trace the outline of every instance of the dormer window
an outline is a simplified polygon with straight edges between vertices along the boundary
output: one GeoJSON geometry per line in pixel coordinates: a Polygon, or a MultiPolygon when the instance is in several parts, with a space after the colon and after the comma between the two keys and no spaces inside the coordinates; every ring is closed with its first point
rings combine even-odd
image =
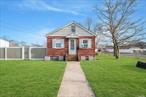
{"type": "Polygon", "coordinates": [[[71,32],[75,33],[76,31],[75,26],[71,26],[71,32]]]}

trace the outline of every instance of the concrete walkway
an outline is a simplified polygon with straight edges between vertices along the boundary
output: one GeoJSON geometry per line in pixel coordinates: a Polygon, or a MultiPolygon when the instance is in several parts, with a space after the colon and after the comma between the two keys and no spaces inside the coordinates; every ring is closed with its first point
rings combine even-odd
{"type": "Polygon", "coordinates": [[[84,74],[80,66],[80,62],[67,62],[67,64],[64,75],[61,85],[59,90],[58,95],[57,97],[95,97],[89,86],[84,74]]]}

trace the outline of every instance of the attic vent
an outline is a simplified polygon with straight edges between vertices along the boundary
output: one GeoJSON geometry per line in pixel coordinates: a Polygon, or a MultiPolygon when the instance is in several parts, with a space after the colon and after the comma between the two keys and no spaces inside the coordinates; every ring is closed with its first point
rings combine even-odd
{"type": "Polygon", "coordinates": [[[76,32],[75,26],[71,26],[71,32],[74,32],[72,33],[76,32]]]}

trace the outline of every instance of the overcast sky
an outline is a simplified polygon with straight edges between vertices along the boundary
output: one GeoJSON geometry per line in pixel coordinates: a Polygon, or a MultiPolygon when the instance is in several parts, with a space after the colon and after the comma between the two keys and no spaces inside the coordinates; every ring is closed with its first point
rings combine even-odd
{"type": "MultiPolygon", "coordinates": [[[[0,0],[0,37],[5,37],[18,41],[24,41],[30,44],[35,43],[44,44],[46,40],[45,35],[47,33],[53,30],[70,22],[74,20],[75,21],[82,23],[87,17],[91,17],[97,22],[99,21],[98,20],[94,11],[94,7],[95,5],[100,6],[102,6],[103,2],[102,0],[0,0]]],[[[146,0],[138,0],[137,12],[135,14],[133,18],[143,18],[146,22],[146,0]]]]}

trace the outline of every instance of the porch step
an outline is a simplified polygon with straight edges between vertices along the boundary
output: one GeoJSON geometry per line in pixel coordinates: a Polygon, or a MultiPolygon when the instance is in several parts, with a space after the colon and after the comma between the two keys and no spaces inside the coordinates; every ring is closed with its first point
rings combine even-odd
{"type": "Polygon", "coordinates": [[[77,55],[68,55],[67,58],[68,61],[77,61],[77,55]]]}

